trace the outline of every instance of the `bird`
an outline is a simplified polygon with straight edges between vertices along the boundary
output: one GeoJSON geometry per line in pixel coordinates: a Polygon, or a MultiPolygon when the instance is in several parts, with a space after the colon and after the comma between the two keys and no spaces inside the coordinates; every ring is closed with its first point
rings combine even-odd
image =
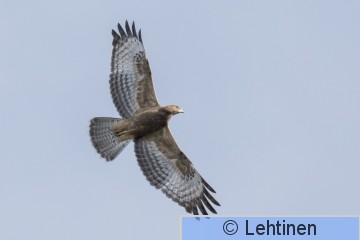
{"type": "Polygon", "coordinates": [[[126,19],[125,29],[118,23],[118,32],[112,29],[112,54],[111,58],[110,89],[113,102],[121,118],[101,117],[96,117],[90,120],[89,132],[92,144],[100,156],[108,161],[114,160],[130,142],[134,141],[134,149],[138,164],[146,178],[156,189],[160,189],[166,196],[185,208],[186,212],[196,215],[208,215],[207,209],[214,214],[218,214],[212,205],[221,206],[209,192],[216,193],[214,189],[209,185],[194,167],[192,163],[184,153],[180,150],[169,129],[168,122],[174,115],[185,112],[179,106],[173,105],[161,106],[156,97],[149,63],[146,56],[141,33],[141,28],[137,33],[134,21],[131,26],[126,19]]]}

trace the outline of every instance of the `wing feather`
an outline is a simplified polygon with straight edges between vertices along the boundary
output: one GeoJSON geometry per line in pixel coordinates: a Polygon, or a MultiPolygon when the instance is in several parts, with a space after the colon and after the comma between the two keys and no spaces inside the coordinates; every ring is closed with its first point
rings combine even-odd
{"type": "Polygon", "coordinates": [[[205,204],[205,205],[211,212],[215,214],[217,213],[216,211],[208,201],[204,195],[201,197],[202,202],[205,204]]]}
{"type": "Polygon", "coordinates": [[[143,43],[142,39],[141,30],[140,28],[139,33],[139,39],[141,43],[143,43]]]}
{"type": "Polygon", "coordinates": [[[211,186],[203,179],[193,166],[191,162],[178,147],[167,126],[165,128],[141,138],[135,140],[135,151],[139,165],[150,184],[160,190],[167,196],[184,208],[187,212],[199,215],[199,209],[202,214],[207,215],[206,207],[213,213],[217,213],[208,200],[214,204],[220,206],[220,205],[210,194],[208,190],[215,192],[211,186]]]}
{"type": "Polygon", "coordinates": [[[126,19],[125,26],[126,32],[128,36],[129,37],[133,37],[133,35],[132,31],[131,31],[127,20],[126,19]]]}
{"type": "Polygon", "coordinates": [[[124,30],[120,24],[119,22],[117,26],[119,31],[119,32],[122,38],[126,38],[127,36],[124,30]]]}
{"type": "Polygon", "coordinates": [[[133,37],[138,38],[136,31],[135,25],[134,21],[132,24],[132,31],[133,37]]]}
{"type": "Polygon", "coordinates": [[[112,30],[113,40],[113,47],[111,65],[110,84],[110,88],[113,101],[118,111],[123,118],[128,118],[139,112],[143,111],[149,108],[159,106],[155,93],[152,81],[150,67],[145,52],[141,37],[141,33],[139,30],[139,38],[136,32],[135,24],[133,23],[131,29],[128,22],[126,20],[125,29],[118,23],[118,28],[119,34],[112,30]]]}

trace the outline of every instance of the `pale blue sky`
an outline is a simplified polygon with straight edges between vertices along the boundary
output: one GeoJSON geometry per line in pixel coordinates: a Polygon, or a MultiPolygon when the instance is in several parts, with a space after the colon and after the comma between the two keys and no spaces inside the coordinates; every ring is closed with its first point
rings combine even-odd
{"type": "Polygon", "coordinates": [[[0,239],[34,239],[39,240],[88,239],[178,239],[179,217],[185,211],[152,187],[146,180],[136,162],[132,144],[113,162],[107,163],[98,156],[90,143],[88,132],[89,119],[96,116],[119,117],[110,97],[108,81],[112,45],[111,29],[119,22],[135,20],[137,27],[142,29],[143,40],[152,69],[154,83],[160,103],[180,105],[186,113],[173,118],[170,124],[173,134],[179,145],[202,175],[217,190],[216,199],[223,205],[216,210],[223,215],[325,214],[329,215],[360,214],[359,170],[360,166],[360,1],[264,1],[130,1],[34,1],[3,1],[0,10],[0,107],[2,114],[0,128],[1,159],[0,176],[0,239]]]}

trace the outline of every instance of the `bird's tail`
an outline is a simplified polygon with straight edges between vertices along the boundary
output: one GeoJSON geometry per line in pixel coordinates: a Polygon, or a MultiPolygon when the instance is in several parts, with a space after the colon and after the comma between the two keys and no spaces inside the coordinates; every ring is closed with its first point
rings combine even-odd
{"type": "Polygon", "coordinates": [[[91,120],[90,127],[90,133],[91,141],[93,145],[99,154],[108,161],[115,159],[127,145],[132,139],[119,142],[114,131],[112,131],[113,125],[122,121],[122,119],[117,118],[97,117],[91,120]]]}

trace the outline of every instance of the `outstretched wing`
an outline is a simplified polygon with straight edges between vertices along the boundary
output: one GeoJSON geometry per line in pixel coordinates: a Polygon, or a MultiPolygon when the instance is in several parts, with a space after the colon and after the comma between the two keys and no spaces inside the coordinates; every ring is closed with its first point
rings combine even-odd
{"type": "Polygon", "coordinates": [[[161,190],[170,198],[186,209],[187,212],[198,215],[198,208],[202,214],[207,215],[205,207],[215,214],[217,213],[209,201],[216,205],[221,206],[210,194],[209,191],[216,193],[213,189],[200,175],[193,166],[191,162],[179,148],[176,143],[171,134],[167,126],[160,130],[144,137],[135,140],[135,151],[139,165],[150,184],[161,190]]]}
{"type": "Polygon", "coordinates": [[[159,106],[156,97],[152,82],[150,66],[146,57],[141,35],[141,29],[137,35],[134,22],[133,22],[131,30],[127,20],[125,26],[125,32],[119,23],[118,26],[119,34],[112,30],[113,40],[113,47],[111,65],[110,84],[112,99],[118,111],[123,118],[128,118],[137,113],[152,107],[159,106]]]}

